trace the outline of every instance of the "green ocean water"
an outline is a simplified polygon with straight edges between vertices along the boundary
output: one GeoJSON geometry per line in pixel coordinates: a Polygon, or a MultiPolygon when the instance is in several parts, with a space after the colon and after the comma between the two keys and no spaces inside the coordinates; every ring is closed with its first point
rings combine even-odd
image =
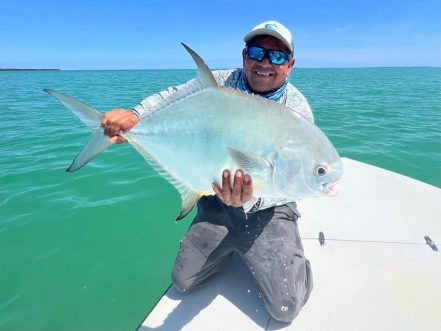
{"type": "MultiPolygon", "coordinates": [[[[195,76],[195,70],[145,70],[136,71],[0,72],[0,330],[133,330],[171,282],[170,273],[180,240],[190,223],[191,215],[179,223],[173,222],[180,208],[179,195],[170,184],[156,174],[137,152],[128,145],[113,146],[83,169],[72,174],[64,171],[88,139],[88,129],[53,98],[41,91],[44,87],[60,90],[104,111],[117,107],[130,108],[146,96],[170,86],[182,83],[195,76]]],[[[341,155],[382,167],[417,179],[441,188],[441,68],[359,68],[353,69],[294,69],[290,79],[308,99],[314,112],[316,122],[334,143],[341,155]]]]}

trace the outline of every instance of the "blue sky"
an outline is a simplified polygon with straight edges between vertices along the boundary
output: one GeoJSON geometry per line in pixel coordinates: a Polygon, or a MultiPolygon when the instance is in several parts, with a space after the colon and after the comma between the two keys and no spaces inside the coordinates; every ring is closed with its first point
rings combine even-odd
{"type": "Polygon", "coordinates": [[[193,62],[180,44],[182,40],[199,53],[212,68],[241,67],[242,36],[255,25],[263,21],[273,19],[280,21],[292,31],[295,41],[296,67],[354,67],[377,66],[441,66],[441,49],[440,0],[370,0],[360,1],[332,0],[282,1],[261,0],[208,1],[170,0],[166,1],[150,0],[101,1],[65,0],[16,0],[12,1],[0,0],[0,68],[118,69],[177,68],[194,68],[193,62]]]}

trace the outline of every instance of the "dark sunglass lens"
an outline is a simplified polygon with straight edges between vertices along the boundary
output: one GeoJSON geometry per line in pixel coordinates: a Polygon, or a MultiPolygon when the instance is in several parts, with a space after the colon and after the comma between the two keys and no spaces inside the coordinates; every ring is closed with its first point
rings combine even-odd
{"type": "Polygon", "coordinates": [[[248,55],[251,59],[256,61],[260,61],[264,58],[265,54],[265,50],[259,47],[257,47],[251,46],[253,47],[248,47],[248,55]]]}
{"type": "Polygon", "coordinates": [[[288,57],[286,53],[281,51],[270,51],[269,54],[269,56],[271,63],[278,65],[280,65],[286,62],[287,58],[288,57]]]}

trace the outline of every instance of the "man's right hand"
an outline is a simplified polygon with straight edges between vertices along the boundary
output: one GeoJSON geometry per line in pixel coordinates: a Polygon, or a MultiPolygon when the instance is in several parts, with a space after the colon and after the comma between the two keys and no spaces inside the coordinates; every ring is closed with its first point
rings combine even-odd
{"type": "Polygon", "coordinates": [[[124,138],[119,135],[128,131],[133,127],[139,122],[139,117],[129,111],[122,109],[114,109],[105,113],[101,121],[101,125],[104,129],[104,134],[109,136],[109,143],[125,143],[127,142],[124,138]]]}
{"type": "Polygon", "coordinates": [[[225,204],[229,206],[238,207],[242,207],[247,201],[251,199],[253,193],[252,180],[249,174],[244,174],[242,170],[238,169],[235,173],[233,184],[232,186],[231,181],[231,174],[229,170],[225,169],[222,175],[222,187],[215,182],[212,183],[212,187],[215,193],[221,201],[225,204]]]}

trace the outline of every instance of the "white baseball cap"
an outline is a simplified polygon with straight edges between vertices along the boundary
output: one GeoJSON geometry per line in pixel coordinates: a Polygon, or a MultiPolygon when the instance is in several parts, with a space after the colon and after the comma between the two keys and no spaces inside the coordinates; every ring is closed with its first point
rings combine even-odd
{"type": "Polygon", "coordinates": [[[266,21],[256,26],[248,33],[243,37],[246,44],[252,39],[258,36],[263,35],[268,35],[273,37],[283,42],[287,46],[291,53],[293,53],[294,45],[291,33],[285,26],[280,23],[276,21],[266,21]]]}

